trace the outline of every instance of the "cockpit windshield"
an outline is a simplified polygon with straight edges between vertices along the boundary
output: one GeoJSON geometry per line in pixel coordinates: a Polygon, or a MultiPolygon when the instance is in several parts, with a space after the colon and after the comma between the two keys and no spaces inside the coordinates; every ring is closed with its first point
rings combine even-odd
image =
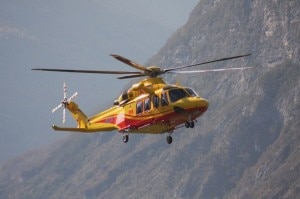
{"type": "Polygon", "coordinates": [[[175,102],[183,98],[188,96],[186,92],[182,89],[172,89],[170,90],[169,91],[169,97],[171,102],[175,102]]]}
{"type": "Polygon", "coordinates": [[[185,88],[185,89],[187,92],[191,97],[194,97],[199,96],[197,94],[193,89],[189,88],[185,88]]]}
{"type": "Polygon", "coordinates": [[[123,101],[128,99],[129,97],[127,91],[125,91],[120,95],[122,96],[121,99],[123,101]]]}

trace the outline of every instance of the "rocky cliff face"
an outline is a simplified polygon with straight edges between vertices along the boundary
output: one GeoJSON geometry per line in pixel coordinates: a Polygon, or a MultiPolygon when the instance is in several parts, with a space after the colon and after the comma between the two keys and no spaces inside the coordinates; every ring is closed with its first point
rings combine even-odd
{"type": "Polygon", "coordinates": [[[252,52],[252,57],[213,65],[213,67],[253,66],[254,69],[235,72],[186,76],[167,76],[170,82],[177,80],[183,84],[195,88],[199,94],[210,101],[210,107],[207,113],[199,119],[197,127],[192,130],[181,129],[174,133],[174,144],[166,145],[164,135],[158,136],[133,135],[127,144],[121,144],[121,136],[113,133],[85,135],[75,135],[42,151],[31,153],[7,163],[0,169],[0,198],[300,198],[300,160],[299,156],[300,98],[299,41],[300,31],[300,2],[295,0],[286,1],[266,0],[244,1],[224,0],[201,0],[191,14],[188,23],[175,33],[157,55],[150,59],[148,63],[169,66],[195,63],[221,57],[252,52]]]}

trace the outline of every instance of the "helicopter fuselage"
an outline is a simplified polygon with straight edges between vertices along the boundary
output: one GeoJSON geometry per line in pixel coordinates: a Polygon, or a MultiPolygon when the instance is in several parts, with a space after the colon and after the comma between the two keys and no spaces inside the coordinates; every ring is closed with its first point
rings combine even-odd
{"type": "Polygon", "coordinates": [[[148,78],[134,85],[129,89],[121,94],[118,100],[114,101],[114,106],[88,119],[85,114],[80,110],[75,102],[70,102],[65,106],[67,107],[78,124],[78,128],[64,128],[53,126],[54,130],[69,131],[90,132],[118,130],[121,133],[141,133],[152,134],[171,133],[176,129],[183,126],[194,128],[194,121],[204,113],[207,109],[209,104],[207,100],[198,96],[192,89],[176,85],[168,85],[159,77],[155,78],[148,78]]]}
{"type": "MultiPolygon", "coordinates": [[[[149,93],[145,92],[143,88],[142,93],[137,96],[133,96],[133,99],[122,99],[122,95],[120,104],[113,107],[105,112],[95,116],[89,120],[91,125],[110,124],[114,126],[119,132],[142,133],[149,133],[156,134],[168,132],[171,132],[183,124],[194,121],[206,111],[208,107],[208,101],[196,95],[195,93],[191,94],[184,88],[179,86],[161,85],[155,85],[159,88],[153,91],[148,85],[149,93]]],[[[132,92],[131,90],[126,92],[132,92]]]]}

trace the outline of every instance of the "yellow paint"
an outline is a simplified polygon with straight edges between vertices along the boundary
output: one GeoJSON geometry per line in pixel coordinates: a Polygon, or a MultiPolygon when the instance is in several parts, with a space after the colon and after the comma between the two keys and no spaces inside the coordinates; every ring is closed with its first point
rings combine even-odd
{"type": "Polygon", "coordinates": [[[135,84],[118,98],[117,103],[118,104],[90,118],[89,118],[81,111],[76,103],[72,101],[66,104],[66,108],[70,111],[72,116],[77,122],[77,128],[68,128],[53,126],[54,130],[64,131],[87,132],[85,133],[117,130],[121,132],[140,133],[145,133],[156,134],[173,131],[179,125],[181,125],[190,120],[195,119],[205,112],[208,107],[208,101],[197,96],[187,96],[171,104],[169,99],[169,104],[165,106],[154,107],[153,98],[155,96],[162,97],[162,93],[167,92],[171,89],[177,89],[175,88],[186,89],[178,85],[167,85],[159,76],[154,78],[148,78],[139,82],[140,83],[135,84]],[[151,104],[150,109],[139,114],[137,114],[137,103],[145,103],[145,98],[151,98],[151,104]],[[174,107],[180,107],[179,110],[183,110],[181,114],[174,111],[174,107]],[[189,112],[184,110],[192,110],[189,112]]]}

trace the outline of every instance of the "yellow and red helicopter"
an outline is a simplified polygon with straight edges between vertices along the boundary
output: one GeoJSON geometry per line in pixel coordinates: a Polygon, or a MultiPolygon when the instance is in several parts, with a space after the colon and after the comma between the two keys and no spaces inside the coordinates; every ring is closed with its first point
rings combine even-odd
{"type": "Polygon", "coordinates": [[[117,131],[123,134],[123,142],[126,143],[129,139],[129,133],[134,133],[157,134],[168,133],[166,139],[168,144],[172,143],[172,139],[171,135],[175,129],[182,127],[190,128],[194,128],[196,120],[199,117],[208,109],[209,104],[208,100],[198,96],[192,88],[176,85],[169,85],[159,76],[168,73],[200,73],[247,69],[252,67],[227,68],[203,70],[183,71],[179,69],[183,69],[205,64],[233,59],[249,56],[249,54],[234,56],[195,64],[163,69],[156,66],[152,66],[146,67],[130,60],[119,55],[112,54],[111,56],[120,61],[140,71],[110,71],[88,70],[55,69],[43,68],[35,68],[31,70],[60,72],[83,73],[112,74],[126,75],[117,78],[122,79],[141,77],[147,78],[135,84],[129,89],[123,92],[118,99],[114,101],[114,105],[110,108],[91,117],[89,117],[80,110],[78,106],[73,100],[77,95],[77,92],[67,99],[66,84],[64,84],[64,99],[60,104],[51,111],[54,112],[62,107],[63,108],[63,124],[65,121],[65,108],[69,110],[72,116],[77,121],[77,127],[72,128],[66,127],[59,127],[53,124],[52,128],[57,131],[70,131],[87,133],[98,132],[117,131]]]}

